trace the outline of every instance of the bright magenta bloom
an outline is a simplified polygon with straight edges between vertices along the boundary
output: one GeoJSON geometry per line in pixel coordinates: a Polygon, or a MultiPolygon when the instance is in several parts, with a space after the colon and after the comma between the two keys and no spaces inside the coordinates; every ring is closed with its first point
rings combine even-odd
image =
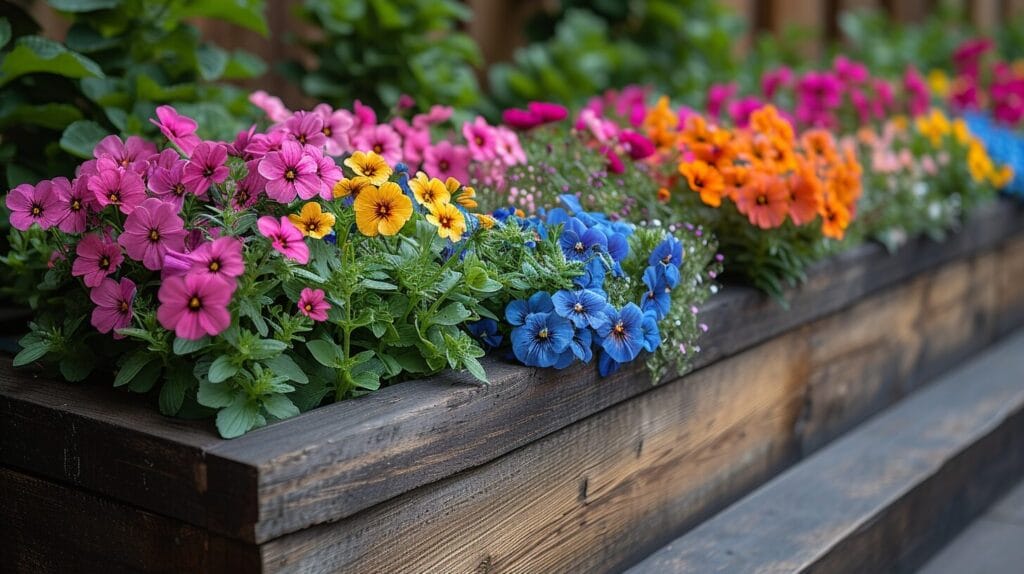
{"type": "Polygon", "coordinates": [[[134,282],[127,278],[123,278],[118,282],[110,278],[104,278],[101,283],[90,291],[90,298],[96,306],[92,312],[91,323],[99,332],[104,333],[115,331],[114,338],[119,339],[124,337],[116,333],[116,330],[128,327],[131,323],[133,308],[132,303],[137,290],[134,282]]]}
{"type": "Polygon", "coordinates": [[[315,321],[320,322],[327,320],[328,316],[327,312],[330,308],[330,304],[325,299],[325,292],[320,289],[316,289],[304,288],[301,292],[298,304],[298,308],[301,313],[315,321]]]}
{"type": "Polygon", "coordinates": [[[486,120],[481,116],[477,116],[473,121],[464,123],[462,127],[462,132],[467,142],[470,152],[475,158],[485,160],[492,160],[496,155],[496,136],[494,128],[487,124],[486,120]]]}
{"type": "Polygon", "coordinates": [[[316,175],[318,166],[314,158],[305,152],[305,147],[295,141],[283,141],[280,150],[270,152],[260,161],[258,169],[260,175],[267,180],[266,191],[270,198],[280,203],[290,203],[298,196],[305,200],[318,195],[322,184],[316,175]]]}
{"type": "Polygon", "coordinates": [[[372,151],[384,158],[391,166],[402,160],[402,143],[400,135],[394,128],[386,124],[380,124],[369,128],[362,130],[353,142],[355,149],[363,151],[372,151]]]}
{"type": "Polygon", "coordinates": [[[77,256],[72,265],[72,275],[81,277],[86,286],[92,288],[98,286],[104,279],[108,275],[115,272],[123,261],[123,257],[120,246],[107,238],[92,233],[83,237],[77,246],[76,251],[77,256]]]}
{"type": "Polygon", "coordinates": [[[130,258],[141,261],[147,269],[158,270],[162,269],[164,257],[168,250],[182,251],[184,247],[184,240],[186,233],[183,228],[183,221],[178,217],[176,208],[171,204],[156,198],[149,198],[131,213],[126,220],[123,233],[119,236],[118,241],[130,258]]]}
{"type": "Polygon", "coordinates": [[[6,198],[6,205],[11,212],[10,219],[11,225],[15,228],[23,231],[29,229],[34,223],[39,225],[42,229],[47,229],[59,223],[64,215],[61,206],[60,188],[55,188],[50,181],[42,181],[34,187],[28,184],[19,185],[9,192],[6,198]]]}
{"type": "Polygon", "coordinates": [[[92,151],[96,159],[108,158],[112,160],[123,169],[129,169],[140,174],[144,173],[147,166],[147,159],[158,152],[155,145],[136,136],[129,137],[123,142],[117,135],[111,135],[102,139],[92,151]]]}
{"type": "Polygon", "coordinates": [[[210,242],[204,243],[190,254],[193,262],[191,272],[198,274],[207,274],[224,278],[226,280],[232,279],[243,274],[245,270],[242,254],[242,241],[232,237],[222,237],[210,242]]]}
{"type": "Polygon", "coordinates": [[[316,174],[320,184],[319,196],[323,199],[329,201],[334,200],[333,191],[334,185],[344,177],[343,172],[332,157],[324,155],[322,148],[311,146],[306,148],[308,155],[313,159],[316,164],[317,168],[316,174]]]}
{"type": "Polygon", "coordinates": [[[147,183],[149,189],[153,195],[170,204],[180,211],[184,203],[184,199],[189,190],[184,181],[184,172],[186,164],[184,161],[176,161],[168,167],[154,167],[147,183]]]}
{"type": "Polygon", "coordinates": [[[284,256],[301,264],[306,264],[309,259],[309,250],[300,231],[285,216],[279,219],[269,216],[264,216],[258,220],[257,225],[260,233],[272,241],[272,246],[284,256]]]}
{"type": "Polygon", "coordinates": [[[95,205],[95,199],[92,193],[87,189],[87,178],[77,178],[70,183],[64,178],[57,178],[53,180],[54,186],[61,190],[59,195],[62,214],[59,226],[62,232],[75,234],[85,232],[87,225],[88,214],[95,205]]]}
{"type": "Polygon", "coordinates": [[[202,142],[194,149],[190,159],[183,170],[182,181],[191,192],[198,196],[204,196],[211,185],[215,183],[223,183],[229,175],[229,170],[225,164],[227,159],[227,149],[223,144],[207,142],[202,142]]]}
{"type": "Polygon", "coordinates": [[[296,111],[289,119],[284,122],[284,128],[292,139],[301,144],[321,147],[326,144],[327,138],[323,131],[324,124],[323,117],[315,113],[303,111],[296,111]]]}
{"type": "Polygon", "coordinates": [[[144,185],[140,175],[131,170],[122,169],[115,161],[107,156],[96,161],[96,174],[89,177],[87,187],[93,194],[98,204],[102,207],[114,204],[123,214],[129,214],[146,199],[144,185]]]}
{"type": "Polygon", "coordinates": [[[179,114],[172,106],[163,105],[156,108],[157,120],[150,118],[150,122],[160,128],[161,132],[187,156],[191,156],[194,149],[200,144],[201,140],[195,133],[197,129],[197,123],[191,118],[179,114]]]}
{"type": "Polygon", "coordinates": [[[172,276],[164,279],[158,293],[160,304],[157,310],[157,318],[162,326],[169,330],[173,330],[178,337],[190,340],[197,340],[206,335],[214,336],[224,331],[231,324],[231,315],[227,308],[234,290],[234,286],[217,277],[209,275],[190,274],[185,276],[172,276]]]}
{"type": "Polygon", "coordinates": [[[318,104],[312,112],[320,116],[323,122],[322,133],[326,137],[325,148],[326,153],[331,156],[339,156],[352,150],[349,133],[354,123],[352,113],[346,110],[333,110],[328,104],[318,104]]]}
{"type": "Polygon", "coordinates": [[[443,181],[452,176],[461,183],[469,180],[468,168],[471,159],[469,149],[464,146],[455,146],[445,139],[426,149],[424,153],[423,166],[425,172],[443,181]]]}

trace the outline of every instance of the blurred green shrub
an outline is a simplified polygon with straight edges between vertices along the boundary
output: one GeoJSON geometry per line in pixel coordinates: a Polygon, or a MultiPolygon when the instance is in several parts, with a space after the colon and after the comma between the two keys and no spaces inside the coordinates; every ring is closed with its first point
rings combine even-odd
{"type": "Polygon", "coordinates": [[[457,0],[304,0],[298,14],[319,32],[296,40],[316,56],[316,64],[311,70],[294,61],[286,65],[286,74],[300,82],[303,91],[319,100],[348,108],[355,99],[379,110],[394,107],[403,93],[412,96],[421,109],[437,103],[464,108],[477,105],[482,97],[473,67],[483,63],[478,47],[468,35],[457,31],[458,26],[472,16],[469,8],[457,0]]]}

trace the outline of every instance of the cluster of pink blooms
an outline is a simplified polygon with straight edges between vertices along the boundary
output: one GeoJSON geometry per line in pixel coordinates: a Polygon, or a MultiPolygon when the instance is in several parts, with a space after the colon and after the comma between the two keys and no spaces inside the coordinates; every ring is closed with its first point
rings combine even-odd
{"type": "Polygon", "coordinates": [[[840,128],[843,113],[852,113],[854,120],[861,125],[877,122],[895,113],[906,112],[912,117],[928,112],[930,101],[927,84],[916,70],[908,67],[902,82],[902,102],[897,96],[896,86],[884,79],[872,76],[865,65],[838,55],[830,69],[811,71],[798,75],[784,65],[761,75],[761,97],[749,96],[739,97],[736,83],[711,85],[707,95],[706,110],[710,116],[721,119],[726,112],[734,125],[745,128],[752,113],[768,102],[776,105],[784,117],[799,128],[821,128],[833,130],[840,128]],[[793,102],[791,110],[782,104],[786,101],[793,102]]]}
{"type": "Polygon", "coordinates": [[[576,118],[575,129],[584,134],[589,135],[608,160],[608,168],[611,173],[618,174],[626,171],[622,157],[628,157],[635,161],[646,159],[655,153],[655,144],[639,131],[647,114],[647,105],[648,89],[638,86],[628,86],[620,90],[608,90],[601,96],[591,98],[576,118]]]}
{"type": "Polygon", "coordinates": [[[987,86],[984,79],[982,60],[985,54],[991,51],[994,45],[990,39],[983,38],[966,41],[958,47],[953,55],[955,75],[949,95],[950,105],[957,111],[975,110],[988,108],[997,121],[1012,126],[1018,126],[1024,119],[1024,69],[1001,60],[995,61],[989,69],[987,86]]]}
{"type": "MultiPolygon", "coordinates": [[[[94,148],[94,157],[79,166],[73,181],[63,177],[14,188],[5,198],[13,228],[27,230],[34,225],[67,233],[69,244],[55,258],[72,258],[71,273],[82,280],[95,304],[91,323],[103,334],[131,325],[137,284],[122,271],[120,280],[114,278],[128,259],[160,275],[157,315],[160,324],[183,339],[195,339],[222,332],[230,325],[229,305],[239,277],[245,271],[242,239],[224,236],[201,218],[189,223],[183,219],[186,199],[238,209],[251,207],[263,196],[281,203],[316,197],[331,198],[333,185],[343,176],[329,150],[346,149],[349,119],[323,106],[311,112],[296,112],[267,133],[256,133],[255,127],[240,133],[233,143],[200,140],[195,121],[161,105],[154,122],[175,147],[158,151],[155,145],[136,137],[107,136],[94,148]],[[238,181],[231,196],[211,191],[229,178],[228,156],[246,161],[249,173],[238,181]]],[[[308,262],[309,251],[301,233],[288,219],[265,216],[258,221],[259,230],[283,256],[300,263],[308,262]]],[[[308,290],[299,303],[299,311],[316,320],[325,320],[323,294],[308,290]]]]}
{"type": "MultiPolygon", "coordinates": [[[[327,155],[337,156],[357,150],[374,151],[390,164],[405,163],[412,173],[422,170],[444,180],[451,176],[460,182],[502,187],[508,166],[526,163],[526,158],[516,133],[507,126],[491,126],[482,116],[463,123],[457,133],[448,132],[440,127],[452,118],[453,108],[435,105],[426,113],[415,115],[408,119],[399,115],[380,123],[374,110],[356,101],[352,110],[333,110],[324,104],[317,106],[307,120],[311,133],[316,122],[313,116],[321,116],[329,136],[327,155]],[[331,118],[331,124],[327,125],[327,117],[331,118]]],[[[270,120],[277,123],[269,129],[269,133],[276,132],[302,112],[290,112],[278,98],[259,91],[250,95],[250,101],[265,112],[270,120]]]]}

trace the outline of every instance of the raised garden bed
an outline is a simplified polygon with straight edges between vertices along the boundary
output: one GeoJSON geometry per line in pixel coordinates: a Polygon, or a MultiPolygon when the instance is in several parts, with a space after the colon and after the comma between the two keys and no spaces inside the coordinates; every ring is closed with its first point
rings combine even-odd
{"type": "Polygon", "coordinates": [[[391,387],[364,398],[327,406],[229,441],[218,438],[211,424],[164,418],[133,396],[109,389],[36,380],[30,372],[12,370],[9,358],[0,367],[0,507],[0,543],[6,563],[18,571],[331,571],[380,572],[605,571],[625,567],[850,427],[1024,323],[1024,213],[1006,202],[981,210],[962,232],[941,244],[919,239],[892,256],[869,244],[814,267],[805,285],[787,294],[788,309],[750,290],[730,287],[705,306],[702,319],[711,326],[694,372],[656,387],[638,367],[601,380],[592,366],[559,372],[524,368],[493,360],[484,363],[493,384],[483,387],[456,373],[391,387]]]}

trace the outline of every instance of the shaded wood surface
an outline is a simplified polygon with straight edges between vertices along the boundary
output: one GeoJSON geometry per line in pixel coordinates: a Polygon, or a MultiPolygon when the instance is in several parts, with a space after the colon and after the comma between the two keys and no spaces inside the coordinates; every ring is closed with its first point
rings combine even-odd
{"type": "MultiPolygon", "coordinates": [[[[398,495],[490,461],[652,388],[638,367],[599,381],[594,367],[579,367],[563,372],[530,369],[489,360],[485,364],[493,384],[484,387],[473,384],[467,375],[447,374],[428,380],[396,385],[360,399],[323,407],[228,442],[217,438],[211,424],[164,418],[136,397],[108,389],[37,381],[28,373],[0,366],[0,463],[99,493],[245,541],[263,542],[316,524],[345,518],[398,495]]],[[[702,317],[713,329],[703,340],[698,365],[703,367],[847,307],[869,295],[942,264],[993,250],[1024,229],[1021,211],[1000,202],[979,215],[964,231],[942,245],[920,240],[891,257],[876,246],[863,246],[814,268],[806,285],[788,294],[788,310],[750,290],[732,289],[710,300],[702,317]]],[[[996,300],[1023,308],[1015,278],[1024,254],[1021,240],[1014,240],[1011,260],[1001,261],[993,268],[1000,270],[996,300]]],[[[824,383],[835,377],[824,376],[812,397],[820,404],[845,400],[824,383]]],[[[957,329],[948,328],[968,315],[949,318],[942,331],[973,332],[974,322],[957,329]]],[[[834,425],[808,436],[825,438],[842,430],[834,425]]],[[[801,421],[802,425],[828,425],[828,415],[801,421]]],[[[1004,330],[1015,325],[1014,315],[1003,313],[1004,330]]],[[[890,384],[885,391],[898,397],[899,385],[890,384]]],[[[667,386],[690,385],[693,376],[667,386]]],[[[945,317],[941,304],[931,315],[945,317]]],[[[942,303],[956,297],[935,295],[942,303]]],[[[969,343],[981,346],[984,337],[969,343]]]]}
{"type": "Polygon", "coordinates": [[[656,553],[629,571],[633,574],[688,572],[857,572],[912,571],[1024,474],[1024,332],[875,418],[656,553]]]}

